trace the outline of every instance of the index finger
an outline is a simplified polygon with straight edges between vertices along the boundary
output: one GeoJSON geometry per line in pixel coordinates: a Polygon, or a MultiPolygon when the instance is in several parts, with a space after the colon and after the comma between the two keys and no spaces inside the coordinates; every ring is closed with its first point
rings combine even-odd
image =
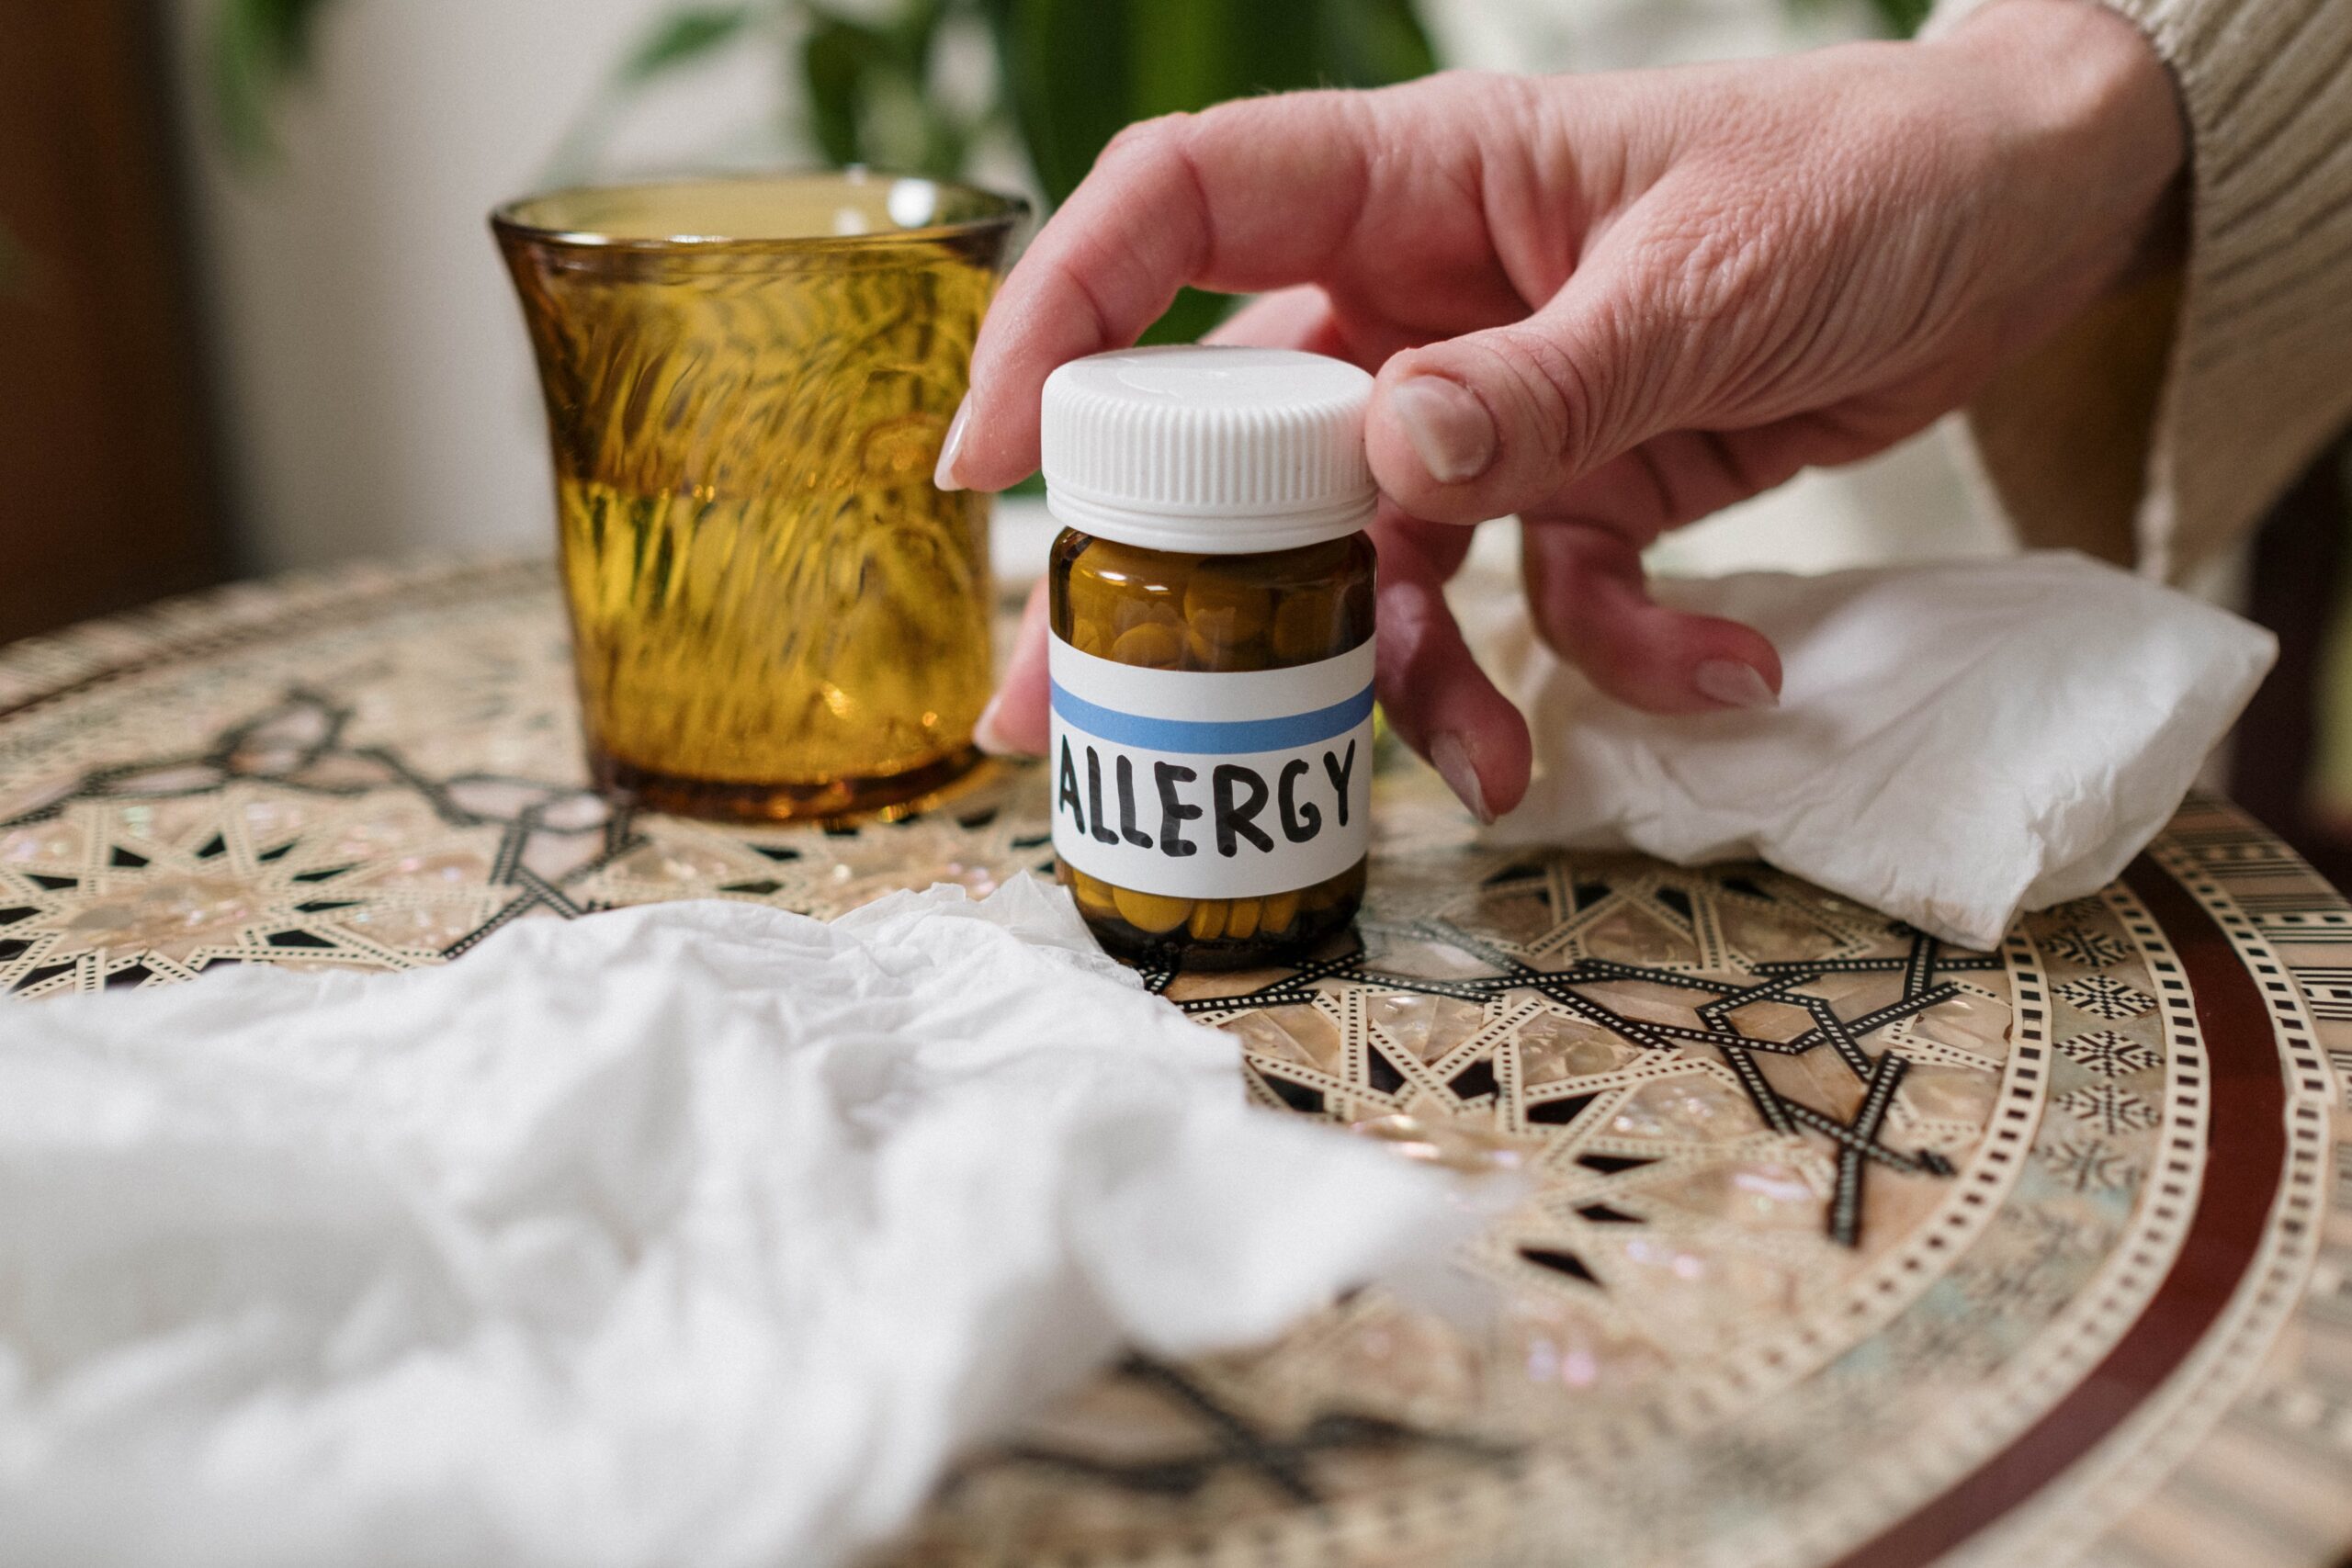
{"type": "Polygon", "coordinates": [[[1258,291],[1316,279],[1344,244],[1364,207],[1369,177],[1366,96],[1326,90],[1246,100],[1140,123],[1120,133],[1016,266],[991,308],[975,347],[963,445],[954,458],[952,479],[978,489],[999,489],[1018,481],[1037,466],[1039,400],[1046,375],[1067,360],[1132,344],[1188,283],[1227,291],[1258,291]]]}

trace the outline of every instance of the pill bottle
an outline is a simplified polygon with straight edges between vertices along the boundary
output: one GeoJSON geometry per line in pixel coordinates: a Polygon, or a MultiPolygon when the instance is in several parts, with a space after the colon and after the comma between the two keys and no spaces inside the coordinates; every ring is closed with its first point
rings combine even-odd
{"type": "Polygon", "coordinates": [[[1050,556],[1050,781],[1058,874],[1103,947],[1131,963],[1196,969],[1245,967],[1296,960],[1350,924],[1363,900],[1370,840],[1375,557],[1365,533],[1376,502],[1362,437],[1373,378],[1357,367],[1309,353],[1186,345],[1102,354],[1060,367],[1045,385],[1041,460],[1049,509],[1063,527],[1050,556]]]}

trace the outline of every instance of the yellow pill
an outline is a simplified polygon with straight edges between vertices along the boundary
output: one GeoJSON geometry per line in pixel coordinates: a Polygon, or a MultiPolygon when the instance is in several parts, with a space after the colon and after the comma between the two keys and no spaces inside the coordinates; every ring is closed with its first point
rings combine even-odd
{"type": "Polygon", "coordinates": [[[1275,656],[1293,662],[1329,656],[1339,650],[1342,628],[1340,624],[1342,603],[1340,595],[1328,589],[1309,589],[1284,594],[1272,618],[1272,644],[1275,656]]]}
{"type": "Polygon", "coordinates": [[[1228,911],[1225,900],[1203,899],[1195,904],[1187,926],[1188,933],[1195,940],[1213,940],[1223,934],[1228,911]]]}
{"type": "Polygon", "coordinates": [[[1274,935],[1287,931],[1298,913],[1299,893],[1292,892],[1267,897],[1263,901],[1258,927],[1263,934],[1274,935]]]}
{"type": "Polygon", "coordinates": [[[1257,671],[1267,667],[1263,642],[1254,639],[1230,644],[1219,643],[1202,635],[1196,627],[1187,625],[1184,634],[1190,669],[1202,671],[1225,672],[1257,671]]]}
{"type": "Polygon", "coordinates": [[[1272,612],[1272,595],[1263,588],[1204,573],[1195,577],[1184,593],[1183,609],[1188,626],[1209,645],[1229,648],[1257,637],[1265,631],[1272,612]]]}
{"type": "Polygon", "coordinates": [[[1091,620],[1076,623],[1069,642],[1080,651],[1098,657],[1109,657],[1112,646],[1111,640],[1104,633],[1099,623],[1091,620]]]}
{"type": "Polygon", "coordinates": [[[1159,934],[1170,931],[1188,921],[1193,908],[1193,900],[1149,895],[1121,887],[1113,887],[1112,892],[1116,912],[1130,925],[1148,933],[1159,934]]]}
{"type": "Polygon", "coordinates": [[[1103,538],[1096,538],[1087,545],[1078,558],[1073,575],[1081,572],[1102,579],[1120,588],[1139,581],[1156,581],[1171,564],[1186,558],[1165,552],[1148,550],[1103,538]]]}
{"type": "Polygon", "coordinates": [[[1253,897],[1231,900],[1228,909],[1225,935],[1228,940],[1245,940],[1257,933],[1261,917],[1261,902],[1253,897]]]}
{"type": "Polygon", "coordinates": [[[1114,586],[1089,574],[1074,571],[1069,579],[1066,589],[1068,611],[1075,628],[1091,628],[1105,637],[1119,611],[1125,596],[1114,586]]]}
{"type": "Polygon", "coordinates": [[[1123,664],[1172,670],[1183,663],[1184,643],[1180,628],[1171,621],[1154,621],[1137,625],[1120,635],[1113,645],[1110,657],[1123,664]]]}
{"type": "Polygon", "coordinates": [[[1115,913],[1112,891],[1106,884],[1073,868],[1064,867],[1075,897],[1081,907],[1103,914],[1115,913]]]}

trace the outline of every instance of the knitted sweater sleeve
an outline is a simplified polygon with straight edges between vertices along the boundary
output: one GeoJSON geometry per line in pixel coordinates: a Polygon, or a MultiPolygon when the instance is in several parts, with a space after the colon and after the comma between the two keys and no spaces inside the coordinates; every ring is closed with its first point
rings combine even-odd
{"type": "MultiPolygon", "coordinates": [[[[2029,542],[2072,544],[2137,561],[2149,573],[2177,580],[2237,541],[2323,447],[2352,423],[2352,0],[2098,0],[2138,24],[2173,73],[2191,137],[2188,245],[2178,276],[2155,279],[2106,302],[1991,386],[1968,413],[1972,435],[1995,496],[2029,542]]],[[[1950,27],[1972,4],[1951,0],[1931,25],[1950,27]]]]}

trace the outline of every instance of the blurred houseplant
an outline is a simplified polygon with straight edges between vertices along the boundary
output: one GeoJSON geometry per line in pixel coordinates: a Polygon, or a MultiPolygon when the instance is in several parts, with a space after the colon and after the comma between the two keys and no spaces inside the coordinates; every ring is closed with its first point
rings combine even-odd
{"type": "MultiPolygon", "coordinates": [[[[748,4],[684,6],[663,13],[614,73],[606,92],[558,164],[572,163],[629,96],[676,70],[725,49],[794,38],[808,94],[811,139],[830,160],[949,175],[965,174],[975,134],[998,117],[1011,120],[1024,141],[1042,191],[1055,203],[1065,197],[1112,133],[1126,120],[1258,91],[1321,85],[1374,85],[1432,70],[1433,53],[1411,0],[899,0],[879,18],[842,15],[810,0],[758,0],[748,4]],[[996,101],[978,117],[945,108],[926,91],[931,58],[943,33],[972,19],[989,32],[998,63],[996,101]]],[[[249,163],[271,148],[271,108],[281,90],[308,68],[315,24],[334,0],[219,0],[211,32],[211,71],[217,111],[232,150],[249,163]]],[[[1932,0],[1865,0],[1880,31],[1899,38],[1917,32],[1932,0]]],[[[1153,335],[1170,337],[1215,320],[1212,303],[1187,298],[1153,335]]],[[[0,293],[23,286],[25,257],[0,224],[0,293]]],[[[1797,13],[1819,8],[1825,0],[1788,0],[1797,13]]]]}
{"type": "MultiPolygon", "coordinates": [[[[804,118],[791,130],[834,165],[857,164],[942,177],[967,176],[978,148],[1010,132],[1049,205],[1065,199],[1114,134],[1133,120],[1261,92],[1316,85],[1382,85],[1434,70],[1432,48],[1412,0],[742,0],[733,4],[676,5],[659,11],[556,155],[556,179],[596,175],[607,133],[633,97],[680,71],[739,49],[763,50],[798,77],[804,118]],[[978,47],[993,67],[991,88],[973,102],[935,89],[948,51],[978,47]]],[[[274,102],[310,66],[317,27],[339,0],[220,0],[211,38],[214,95],[231,150],[249,164],[269,153],[274,102]]],[[[1150,335],[1152,341],[1188,341],[1216,321],[1225,301],[1187,290],[1150,335]]]]}

